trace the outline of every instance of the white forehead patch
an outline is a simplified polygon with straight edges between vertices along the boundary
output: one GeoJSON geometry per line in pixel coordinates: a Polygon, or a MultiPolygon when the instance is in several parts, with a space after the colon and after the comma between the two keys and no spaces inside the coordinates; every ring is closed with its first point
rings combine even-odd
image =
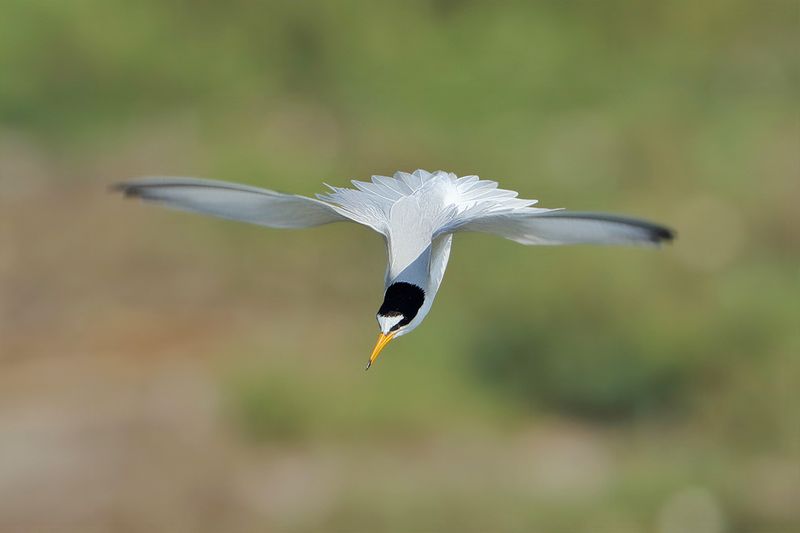
{"type": "Polygon", "coordinates": [[[377,315],[377,319],[379,323],[382,332],[387,333],[404,318],[402,315],[385,316],[381,315],[377,315]]]}

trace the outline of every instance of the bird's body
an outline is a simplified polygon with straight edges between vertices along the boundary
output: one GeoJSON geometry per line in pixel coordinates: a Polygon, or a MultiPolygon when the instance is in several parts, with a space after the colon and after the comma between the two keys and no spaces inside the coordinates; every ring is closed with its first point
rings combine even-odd
{"type": "Polygon", "coordinates": [[[664,227],[640,220],[603,214],[581,213],[533,207],[538,201],[519,199],[514,191],[499,189],[495,181],[481,180],[476,176],[458,177],[452,173],[418,170],[412,173],[397,172],[393,177],[373,176],[371,182],[352,181],[355,189],[332,187],[330,193],[318,195],[316,199],[223,182],[188,178],[149,178],[121,184],[119,188],[127,195],[161,203],[174,208],[277,228],[301,228],[342,221],[352,221],[369,227],[384,236],[388,254],[383,303],[377,315],[382,334],[370,359],[370,364],[392,338],[409,332],[420,324],[430,309],[446,270],[454,232],[475,231],[494,234],[525,244],[658,244],[672,239],[672,232],[664,227]]]}
{"type": "Polygon", "coordinates": [[[388,259],[385,280],[385,291],[396,284],[407,284],[422,288],[424,292],[424,302],[404,331],[409,332],[422,322],[430,309],[443,278],[449,257],[454,231],[461,225],[481,215],[507,213],[522,209],[532,212],[545,212],[549,210],[530,208],[537,201],[517,199],[514,192],[497,188],[497,183],[470,176],[460,178],[445,172],[430,173],[419,170],[411,174],[398,172],[393,178],[374,175],[372,182],[352,181],[356,189],[331,188],[331,192],[318,198],[337,206],[345,212],[347,216],[373,228],[385,237],[388,259]]]}

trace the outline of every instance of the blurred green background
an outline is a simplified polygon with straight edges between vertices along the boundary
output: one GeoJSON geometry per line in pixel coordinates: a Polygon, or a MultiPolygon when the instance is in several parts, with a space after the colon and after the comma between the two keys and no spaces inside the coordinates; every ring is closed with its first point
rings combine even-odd
{"type": "Polygon", "coordinates": [[[339,2],[4,0],[0,9],[0,523],[2,531],[407,532],[778,533],[800,529],[800,122],[799,13],[796,1],[435,1],[339,2]],[[147,207],[107,194],[108,183],[141,175],[188,175],[238,181],[307,195],[354,179],[418,168],[482,175],[552,207],[621,212],[667,223],[679,232],[677,244],[659,251],[616,248],[528,248],[482,235],[457,235],[444,287],[423,327],[390,346],[369,374],[361,370],[375,338],[385,256],[379,236],[346,224],[286,233],[147,207]]]}

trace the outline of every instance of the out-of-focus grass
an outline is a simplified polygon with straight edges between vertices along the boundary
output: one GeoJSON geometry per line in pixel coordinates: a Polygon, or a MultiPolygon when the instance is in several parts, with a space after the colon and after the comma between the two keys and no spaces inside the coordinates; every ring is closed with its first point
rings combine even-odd
{"type": "Polygon", "coordinates": [[[55,508],[55,523],[134,530],[370,530],[689,532],[793,531],[798,525],[798,368],[800,308],[796,301],[800,247],[800,123],[797,10],[792,2],[508,2],[501,5],[475,2],[160,2],[8,0],[0,17],[0,352],[5,363],[4,477],[0,526],[35,528],[40,508],[55,508]],[[384,262],[381,239],[360,228],[335,225],[302,232],[278,232],[125,204],[103,192],[109,182],[145,174],[202,175],[313,195],[321,185],[419,167],[480,174],[553,207],[626,212],[674,225],[678,243],[662,250],[526,248],[480,235],[458,235],[442,292],[424,326],[392,344],[369,374],[361,371],[374,336],[384,262]],[[161,426],[161,403],[123,420],[112,408],[149,389],[201,399],[161,426]],[[71,412],[63,388],[26,385],[49,380],[65,367],[99,385],[71,412]],[[128,467],[127,476],[70,477],[78,448],[128,467]],[[17,405],[75,422],[33,439],[17,405]],[[219,410],[169,368],[184,363],[220,398],[219,410]],[[157,496],[129,479],[138,471],[158,473],[164,490],[188,497],[157,496]],[[61,443],[50,462],[35,455],[50,442],[61,443]],[[197,419],[222,422],[197,438],[197,419]],[[97,433],[68,433],[97,418],[97,433]],[[115,355],[128,361],[119,372],[106,368],[115,355]],[[73,499],[76,484],[98,498],[73,499]],[[56,501],[36,487],[60,487],[56,501]],[[128,372],[157,381],[143,387],[128,372]]]}

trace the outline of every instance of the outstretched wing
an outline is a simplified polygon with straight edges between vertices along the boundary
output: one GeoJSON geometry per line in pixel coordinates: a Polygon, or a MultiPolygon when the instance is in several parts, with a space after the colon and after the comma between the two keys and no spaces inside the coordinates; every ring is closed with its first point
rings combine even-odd
{"type": "Polygon", "coordinates": [[[655,245],[671,241],[674,237],[674,232],[668,228],[644,220],[601,213],[586,213],[557,210],[543,213],[530,213],[523,209],[515,212],[478,217],[459,227],[457,231],[474,231],[494,234],[527,245],[596,244],[655,245]]]}
{"type": "Polygon", "coordinates": [[[322,201],[298,195],[284,194],[265,189],[219,181],[189,178],[156,177],[125,182],[115,185],[113,189],[121,191],[126,197],[135,197],[176,209],[210,215],[222,218],[250,223],[273,228],[306,228],[334,222],[352,220],[337,207],[322,201]]]}

